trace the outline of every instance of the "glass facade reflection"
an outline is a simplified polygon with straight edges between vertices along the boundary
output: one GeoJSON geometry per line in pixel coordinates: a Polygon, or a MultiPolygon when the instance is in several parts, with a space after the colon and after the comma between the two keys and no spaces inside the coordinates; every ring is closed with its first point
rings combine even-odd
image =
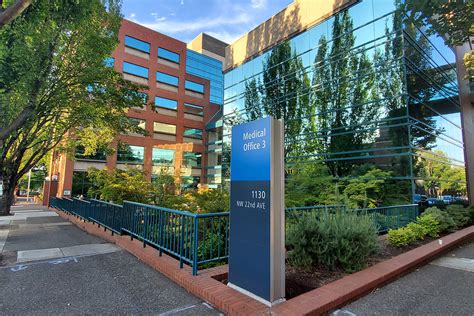
{"type": "Polygon", "coordinates": [[[223,92],[224,80],[222,72],[222,62],[191,50],[187,50],[186,57],[186,72],[193,75],[206,79],[210,81],[210,102],[221,105],[223,104],[223,92]]]}
{"type": "Polygon", "coordinates": [[[222,185],[228,185],[230,158],[230,135],[232,125],[241,123],[269,115],[283,119],[285,124],[285,153],[287,206],[345,203],[353,207],[371,207],[412,203],[416,194],[437,197],[443,195],[466,196],[466,185],[460,111],[457,89],[455,56],[438,35],[426,36],[428,26],[415,26],[392,0],[364,0],[235,68],[224,74],[224,119],[222,167],[222,185]]]}

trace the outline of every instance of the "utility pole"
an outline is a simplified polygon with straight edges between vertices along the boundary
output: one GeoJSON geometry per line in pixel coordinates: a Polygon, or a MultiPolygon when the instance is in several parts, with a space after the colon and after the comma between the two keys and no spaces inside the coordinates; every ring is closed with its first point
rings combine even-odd
{"type": "Polygon", "coordinates": [[[27,193],[26,202],[29,202],[30,189],[31,177],[31,169],[30,169],[28,174],[28,178],[27,193]]]}

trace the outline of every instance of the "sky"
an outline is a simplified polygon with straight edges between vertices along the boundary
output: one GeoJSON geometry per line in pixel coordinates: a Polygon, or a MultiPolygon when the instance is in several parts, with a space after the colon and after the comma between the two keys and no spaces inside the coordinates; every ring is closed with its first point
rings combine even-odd
{"type": "Polygon", "coordinates": [[[123,0],[122,12],[125,18],[162,33],[178,39],[187,43],[196,37],[199,33],[204,32],[225,42],[230,43],[272,16],[288,5],[293,0],[123,0]]]}

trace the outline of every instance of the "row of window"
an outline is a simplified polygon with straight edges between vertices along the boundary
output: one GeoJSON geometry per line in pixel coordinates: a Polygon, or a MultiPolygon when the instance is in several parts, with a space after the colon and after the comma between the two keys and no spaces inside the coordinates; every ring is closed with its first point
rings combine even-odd
{"type": "MultiPolygon", "coordinates": [[[[176,100],[157,96],[156,95],[154,103],[156,107],[159,107],[173,110],[177,110],[178,106],[178,101],[176,100]]],[[[204,116],[204,107],[202,106],[189,103],[184,103],[184,112],[190,114],[201,116],[204,116]]],[[[146,104],[147,102],[147,94],[142,92],[138,92],[139,94],[143,96],[143,103],[146,104]]]]}
{"type": "MultiPolygon", "coordinates": [[[[149,73],[149,69],[145,67],[134,64],[127,62],[123,62],[123,72],[148,79],[149,73]]],[[[156,74],[156,81],[158,82],[177,87],[179,83],[179,79],[178,77],[161,72],[157,71],[156,74]]],[[[185,89],[204,94],[204,85],[199,83],[194,82],[189,80],[185,80],[185,89]]]]}
{"type": "MultiPolygon", "coordinates": [[[[158,122],[153,122],[154,124],[153,129],[155,133],[160,133],[165,134],[176,135],[176,125],[158,122]]],[[[186,126],[184,131],[183,136],[192,138],[201,139],[203,138],[203,130],[195,128],[188,128],[186,126]]],[[[133,118],[128,118],[134,125],[139,127],[146,130],[146,121],[141,119],[133,118]]]]}
{"type": "MultiPolygon", "coordinates": [[[[125,46],[135,49],[147,54],[150,54],[151,46],[148,42],[142,41],[135,38],[129,36],[125,36],[125,46]]],[[[166,49],[161,47],[159,47],[157,52],[157,56],[160,58],[166,59],[166,60],[179,64],[180,60],[180,56],[179,54],[166,49]]]]}
{"type": "MultiPolygon", "coordinates": [[[[144,147],[125,144],[119,146],[117,153],[117,163],[144,163],[144,147]]],[[[174,149],[152,148],[152,161],[154,165],[170,167],[174,167],[175,151],[174,149]]],[[[189,168],[201,168],[201,162],[202,154],[193,152],[183,152],[182,161],[182,166],[189,168]]],[[[84,149],[79,146],[76,150],[76,158],[81,159],[102,160],[106,160],[106,156],[104,152],[97,152],[96,154],[87,156],[84,155],[84,149]]]]}

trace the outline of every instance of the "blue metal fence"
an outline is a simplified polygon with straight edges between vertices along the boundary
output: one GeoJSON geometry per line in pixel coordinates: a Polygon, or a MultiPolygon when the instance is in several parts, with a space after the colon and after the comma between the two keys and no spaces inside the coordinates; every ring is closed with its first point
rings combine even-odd
{"type": "MultiPolygon", "coordinates": [[[[89,201],[77,199],[59,198],[51,198],[50,205],[57,209],[76,216],[84,220],[93,222],[117,234],[127,234],[142,241],[144,246],[151,245],[159,250],[160,255],[164,252],[179,259],[181,269],[185,263],[193,267],[193,275],[197,274],[198,268],[220,263],[227,261],[229,248],[229,212],[217,213],[199,214],[164,208],[156,206],[126,201],[121,205],[115,204],[93,199],[89,201]]],[[[360,214],[369,214],[377,224],[380,232],[403,226],[416,219],[418,215],[418,204],[405,205],[355,210],[348,209],[343,205],[313,206],[289,208],[285,210],[287,232],[293,228],[302,214],[313,217],[318,217],[324,214],[333,214],[337,212],[356,212],[360,214]]]]}
{"type": "Polygon", "coordinates": [[[197,274],[198,268],[227,261],[229,245],[229,213],[220,213],[198,214],[127,201],[122,205],[115,204],[93,199],[89,201],[76,199],[60,198],[51,198],[50,205],[57,209],[76,216],[84,220],[91,221],[117,234],[125,233],[142,241],[144,246],[151,245],[159,250],[160,255],[164,252],[179,259],[181,269],[185,263],[193,267],[193,275],[197,274]]]}

